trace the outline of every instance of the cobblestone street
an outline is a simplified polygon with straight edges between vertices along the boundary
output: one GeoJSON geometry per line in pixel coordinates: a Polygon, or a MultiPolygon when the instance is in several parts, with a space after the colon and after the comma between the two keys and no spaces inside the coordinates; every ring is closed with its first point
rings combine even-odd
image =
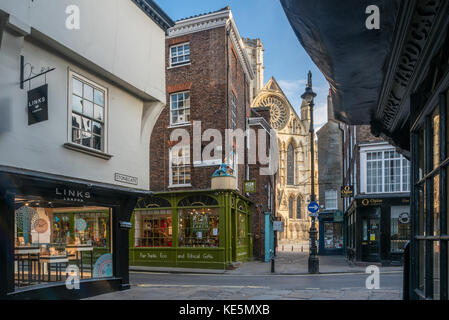
{"type": "Polygon", "coordinates": [[[190,300],[248,300],[402,300],[402,267],[380,267],[380,289],[366,290],[365,281],[369,275],[365,273],[365,267],[350,266],[342,256],[326,256],[320,257],[320,270],[323,274],[311,275],[307,274],[307,253],[278,253],[275,275],[270,272],[270,263],[254,261],[245,263],[234,270],[201,270],[166,268],[162,268],[130,273],[132,289],[99,296],[90,299],[135,300],[177,300],[181,299],[190,300]]]}

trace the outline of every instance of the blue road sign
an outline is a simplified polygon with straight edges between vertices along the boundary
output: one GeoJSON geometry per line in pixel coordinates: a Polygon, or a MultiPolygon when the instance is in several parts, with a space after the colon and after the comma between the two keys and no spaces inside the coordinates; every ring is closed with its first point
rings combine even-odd
{"type": "Polygon", "coordinates": [[[319,207],[318,203],[314,201],[315,202],[310,202],[308,206],[308,211],[312,213],[316,213],[319,209],[319,207]]]}

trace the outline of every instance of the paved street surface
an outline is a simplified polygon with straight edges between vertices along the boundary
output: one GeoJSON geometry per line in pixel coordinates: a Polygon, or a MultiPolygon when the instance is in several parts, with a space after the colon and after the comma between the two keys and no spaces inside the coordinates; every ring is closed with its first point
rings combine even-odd
{"type": "Polygon", "coordinates": [[[380,268],[380,289],[374,290],[366,289],[365,282],[369,275],[364,273],[365,267],[352,267],[341,257],[320,257],[320,271],[328,273],[313,275],[307,274],[307,254],[280,253],[277,259],[276,274],[270,274],[270,264],[261,262],[251,262],[243,264],[237,269],[217,272],[204,270],[195,270],[190,273],[188,269],[183,272],[178,269],[169,272],[161,270],[157,272],[152,271],[131,272],[130,276],[131,286],[130,290],[97,296],[89,299],[136,300],[252,300],[386,300],[400,300],[402,296],[402,268],[394,267],[380,268]]]}

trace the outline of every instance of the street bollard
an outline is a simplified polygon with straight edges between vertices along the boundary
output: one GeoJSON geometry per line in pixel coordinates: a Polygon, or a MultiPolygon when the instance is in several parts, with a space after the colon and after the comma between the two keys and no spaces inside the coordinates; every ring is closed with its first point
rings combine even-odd
{"type": "Polygon", "coordinates": [[[292,245],[291,251],[293,252],[294,250],[292,245]]]}
{"type": "Polygon", "coordinates": [[[301,252],[303,252],[303,246],[301,246],[301,252]]]}
{"type": "Polygon", "coordinates": [[[282,245],[282,251],[284,251],[284,245],[282,245]]]}
{"type": "Polygon", "coordinates": [[[271,260],[271,273],[274,273],[275,271],[275,260],[273,257],[271,260]]]}

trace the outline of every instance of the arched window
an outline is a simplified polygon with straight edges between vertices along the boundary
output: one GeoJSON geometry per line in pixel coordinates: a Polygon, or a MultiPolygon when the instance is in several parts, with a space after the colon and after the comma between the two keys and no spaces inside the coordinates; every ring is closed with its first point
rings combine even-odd
{"type": "Polygon", "coordinates": [[[297,199],[296,208],[296,219],[302,219],[301,206],[301,199],[298,195],[297,199]]]}
{"type": "Polygon", "coordinates": [[[288,204],[289,208],[289,218],[292,219],[293,219],[293,197],[290,197],[289,200],[288,204]]]}
{"type": "Polygon", "coordinates": [[[294,149],[292,144],[289,144],[287,151],[287,184],[290,185],[294,185],[294,160],[294,149]]]}

